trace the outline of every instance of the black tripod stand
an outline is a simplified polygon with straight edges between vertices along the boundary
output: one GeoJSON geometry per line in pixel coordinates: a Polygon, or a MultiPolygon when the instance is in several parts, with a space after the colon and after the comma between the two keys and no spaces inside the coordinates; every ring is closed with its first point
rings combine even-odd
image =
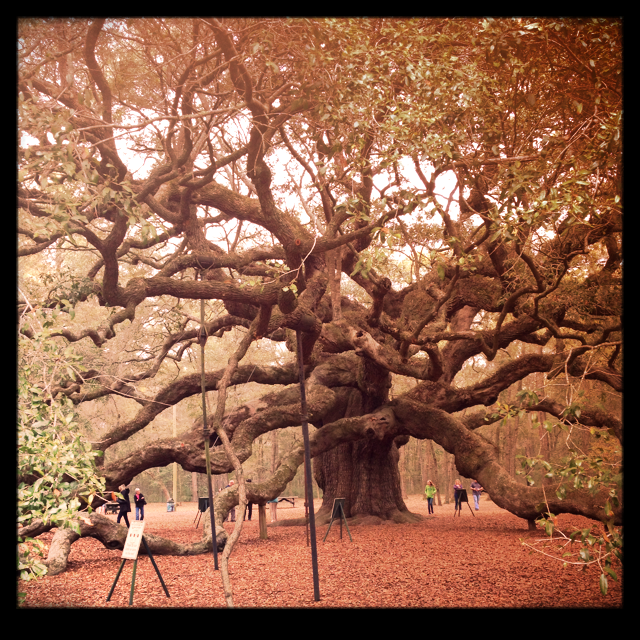
{"type": "Polygon", "coordinates": [[[461,515],[461,503],[465,502],[469,508],[473,516],[475,517],[475,515],[469,504],[467,493],[466,489],[462,489],[458,492],[458,496],[455,500],[454,518],[457,512],[458,517],[462,516],[461,515]]]}
{"type": "Polygon", "coordinates": [[[351,541],[353,541],[349,530],[346,518],[344,511],[344,506],[345,498],[335,498],[334,502],[330,524],[324,537],[323,542],[325,541],[331,528],[333,522],[335,518],[340,518],[340,539],[342,539],[342,524],[343,520],[346,527],[351,541]]]}

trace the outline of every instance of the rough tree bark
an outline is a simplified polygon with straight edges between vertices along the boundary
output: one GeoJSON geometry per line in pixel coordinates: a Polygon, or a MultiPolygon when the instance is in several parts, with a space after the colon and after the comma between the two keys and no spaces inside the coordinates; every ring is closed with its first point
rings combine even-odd
{"type": "MultiPolygon", "coordinates": [[[[385,520],[397,522],[415,522],[421,517],[410,513],[402,498],[401,481],[398,467],[399,453],[393,437],[380,440],[372,440],[343,444],[328,452],[321,455],[314,465],[315,480],[323,491],[323,503],[317,515],[319,524],[329,521],[334,498],[345,498],[345,515],[357,522],[379,523],[385,520]]],[[[332,422],[341,417],[348,418],[373,412],[387,401],[390,384],[389,373],[365,358],[358,362],[358,389],[348,389],[343,392],[343,401],[337,404],[337,413],[328,414],[324,420],[332,422]]]]}

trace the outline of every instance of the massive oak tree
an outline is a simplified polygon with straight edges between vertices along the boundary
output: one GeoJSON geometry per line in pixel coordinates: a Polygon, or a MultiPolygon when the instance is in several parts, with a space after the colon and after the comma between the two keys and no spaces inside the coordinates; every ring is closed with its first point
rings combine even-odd
{"type": "MultiPolygon", "coordinates": [[[[47,393],[67,395],[77,406],[116,394],[136,400],[139,410],[130,420],[114,423],[94,447],[104,452],[150,426],[158,414],[201,391],[199,375],[175,368],[204,338],[214,342],[233,328],[243,331],[227,362],[207,362],[205,389],[219,392],[218,410],[208,417],[211,427],[223,429],[239,462],[248,459],[254,439],[272,430],[301,424],[296,365],[245,365],[242,360],[252,342],[276,340],[294,352],[301,331],[315,478],[324,492],[321,519],[336,496],[346,497],[347,516],[355,519],[413,521],[401,497],[397,451],[410,437],[431,439],[453,454],[460,474],[478,479],[497,504],[530,521],[539,514],[543,488],[517,483],[499,463],[495,448],[480,429],[497,418],[493,405],[501,393],[536,373],[566,382],[593,380],[613,393],[621,393],[621,27],[618,20],[424,20],[146,19],[22,20],[19,24],[19,257],[51,275],[37,286],[21,271],[18,311],[23,339],[33,337],[38,317],[48,314],[61,343],[87,352],[84,370],[61,367],[59,380],[47,393]],[[130,339],[127,372],[114,378],[100,357],[142,315],[145,329],[130,339]],[[250,381],[265,386],[262,399],[225,412],[224,390],[250,381]],[[390,397],[394,374],[414,380],[408,392],[390,397]],[[151,396],[143,383],[176,370],[151,396]],[[473,365],[478,381],[465,386],[459,373],[473,365]],[[506,349],[517,343],[532,345],[513,358],[506,349]],[[202,337],[198,301],[205,300],[206,315],[202,337]]],[[[145,471],[177,461],[187,471],[205,472],[202,420],[178,437],[155,440],[101,466],[109,490],[145,471]]],[[[583,400],[528,396],[518,410],[544,412],[568,425],[578,423],[622,437],[621,416],[583,400]]],[[[604,519],[605,495],[570,486],[563,498],[546,491],[550,510],[604,519]]],[[[260,503],[279,495],[303,460],[302,446],[294,446],[270,480],[246,486],[247,498],[260,503]]],[[[213,473],[234,470],[222,446],[212,448],[213,473]]],[[[217,498],[219,519],[238,501],[238,492],[225,492],[217,498]]]]}

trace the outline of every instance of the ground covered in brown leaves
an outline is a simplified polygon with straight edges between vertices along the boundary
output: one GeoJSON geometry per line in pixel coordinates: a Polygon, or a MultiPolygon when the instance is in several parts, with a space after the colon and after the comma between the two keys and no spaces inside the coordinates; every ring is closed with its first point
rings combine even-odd
{"type": "MultiPolygon", "coordinates": [[[[545,536],[542,531],[528,533],[526,522],[484,499],[475,518],[465,504],[461,516],[453,518],[453,504],[435,507],[435,516],[427,516],[426,503],[420,496],[410,496],[406,504],[411,511],[428,517],[418,524],[359,525],[351,528],[353,543],[335,521],[325,543],[321,542],[329,525],[317,528],[320,601],[314,601],[310,548],[307,544],[305,527],[269,527],[267,540],[259,540],[257,506],[253,510],[253,521],[244,523],[242,534],[229,561],[235,607],[327,607],[564,608],[618,608],[622,606],[622,571],[617,582],[609,580],[609,593],[603,597],[598,589],[598,569],[563,568],[562,563],[538,553],[530,554],[520,540],[532,542],[545,536]]],[[[110,602],[105,602],[121,562],[121,551],[109,551],[93,538],[83,538],[72,545],[67,572],[27,583],[18,581],[18,590],[28,593],[23,607],[128,607],[133,561],[127,561],[110,602]]],[[[213,554],[191,557],[159,556],[155,558],[171,597],[167,599],[147,555],[140,553],[135,584],[134,607],[226,607],[220,573],[214,570],[213,554]]],[[[176,513],[167,513],[164,503],[146,506],[145,531],[185,543],[201,539],[202,524],[195,530],[196,503],[181,503],[176,513]]],[[[566,531],[589,526],[590,521],[580,516],[559,516],[559,528],[566,531]]],[[[278,520],[302,517],[305,509],[279,505],[278,520]]],[[[50,542],[53,533],[40,537],[50,542]]],[[[224,523],[230,534],[233,524],[224,523]]]]}

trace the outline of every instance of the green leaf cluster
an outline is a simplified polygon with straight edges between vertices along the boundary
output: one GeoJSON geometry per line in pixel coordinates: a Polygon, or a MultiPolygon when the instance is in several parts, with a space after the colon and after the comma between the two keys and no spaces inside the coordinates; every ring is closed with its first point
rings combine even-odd
{"type": "MultiPolygon", "coordinates": [[[[39,519],[44,523],[80,531],[77,517],[84,503],[90,505],[94,497],[104,491],[105,483],[95,466],[95,458],[103,453],[94,450],[81,436],[73,403],[66,396],[51,394],[53,383],[64,373],[74,379],[82,366],[71,347],[64,347],[51,336],[51,327],[43,326],[41,330],[34,333],[30,340],[21,334],[19,340],[18,392],[18,460],[17,475],[20,480],[17,490],[18,507],[17,522],[19,527],[25,527],[39,519]]],[[[20,578],[27,580],[44,574],[47,568],[38,560],[42,547],[38,542],[19,538],[18,567],[20,578]]]]}
{"type": "MultiPolygon", "coordinates": [[[[608,588],[608,577],[617,580],[617,575],[611,565],[615,562],[622,562],[623,536],[622,528],[614,525],[613,518],[614,514],[613,509],[619,506],[619,493],[622,483],[622,474],[620,468],[621,451],[619,442],[605,431],[592,428],[589,433],[595,438],[615,445],[606,454],[600,455],[601,449],[584,453],[574,450],[558,464],[553,464],[543,459],[541,455],[530,457],[518,455],[523,470],[517,473],[524,473],[529,484],[535,483],[529,473],[536,467],[543,467],[546,478],[558,481],[554,486],[556,495],[559,500],[564,500],[569,490],[587,488],[592,495],[604,491],[607,498],[603,506],[605,517],[596,534],[591,527],[570,533],[568,538],[572,546],[579,543],[579,549],[564,552],[561,557],[566,563],[570,557],[574,557],[585,566],[597,564],[600,569],[599,585],[602,595],[606,595],[608,588]]],[[[557,530],[555,515],[547,511],[537,521],[551,539],[557,530]]],[[[567,431],[571,428],[563,422],[553,422],[548,419],[545,423],[545,429],[550,432],[557,428],[567,431]]],[[[580,405],[574,402],[568,406],[563,415],[565,417],[571,416],[577,419],[580,415],[580,405]]],[[[519,395],[524,399],[533,400],[534,394],[524,392],[519,395]]],[[[543,512],[547,505],[539,504],[538,509],[543,512]]]]}

